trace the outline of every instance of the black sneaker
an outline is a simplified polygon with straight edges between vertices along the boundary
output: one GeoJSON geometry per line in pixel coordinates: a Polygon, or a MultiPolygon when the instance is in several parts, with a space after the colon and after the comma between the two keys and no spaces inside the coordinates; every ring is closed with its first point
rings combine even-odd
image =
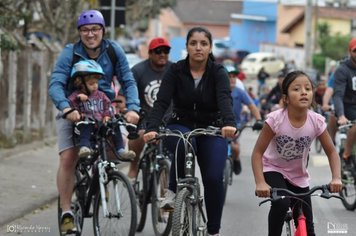
{"type": "Polygon", "coordinates": [[[62,215],[61,219],[61,223],[60,228],[62,235],[71,234],[73,234],[77,232],[76,223],[75,225],[74,216],[70,213],[66,213],[62,215]]]}
{"type": "Polygon", "coordinates": [[[351,171],[353,168],[352,160],[350,160],[354,157],[352,156],[350,156],[346,158],[344,156],[344,159],[342,168],[347,171],[351,171]]]}
{"type": "Polygon", "coordinates": [[[233,170],[235,174],[235,175],[239,175],[240,174],[242,169],[241,165],[241,161],[239,159],[237,160],[233,160],[233,170]]]}

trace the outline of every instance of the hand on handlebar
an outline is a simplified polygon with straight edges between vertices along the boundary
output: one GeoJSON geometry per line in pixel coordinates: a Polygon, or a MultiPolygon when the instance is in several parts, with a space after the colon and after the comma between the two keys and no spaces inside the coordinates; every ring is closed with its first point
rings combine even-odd
{"type": "Polygon", "coordinates": [[[73,122],[77,122],[81,120],[81,117],[78,111],[76,110],[74,110],[71,108],[65,108],[63,111],[64,115],[65,114],[70,111],[71,111],[70,113],[67,114],[65,118],[73,122]],[[73,110],[72,112],[71,110],[73,110]]]}
{"type": "Polygon", "coordinates": [[[252,130],[261,130],[263,127],[264,121],[262,120],[257,120],[254,124],[252,128],[252,130]]]}
{"type": "Polygon", "coordinates": [[[234,138],[236,136],[237,130],[235,127],[229,126],[224,126],[223,128],[222,126],[221,133],[224,138],[234,138]]]}
{"type": "Polygon", "coordinates": [[[158,133],[154,131],[150,131],[152,132],[145,133],[143,136],[143,138],[146,143],[150,142],[157,137],[158,133]]]}
{"type": "Polygon", "coordinates": [[[341,191],[342,189],[342,184],[341,179],[332,179],[330,183],[329,184],[329,191],[332,193],[337,193],[341,191]]]}
{"type": "Polygon", "coordinates": [[[130,123],[137,124],[139,120],[139,116],[137,112],[133,111],[128,111],[124,116],[127,122],[130,123]]]}
{"type": "Polygon", "coordinates": [[[256,186],[255,195],[259,197],[263,197],[264,198],[270,197],[271,193],[271,186],[269,186],[266,182],[262,182],[264,183],[256,184],[256,186]]]}
{"type": "Polygon", "coordinates": [[[345,125],[350,121],[343,115],[339,117],[338,120],[338,124],[341,125],[345,125]]]}

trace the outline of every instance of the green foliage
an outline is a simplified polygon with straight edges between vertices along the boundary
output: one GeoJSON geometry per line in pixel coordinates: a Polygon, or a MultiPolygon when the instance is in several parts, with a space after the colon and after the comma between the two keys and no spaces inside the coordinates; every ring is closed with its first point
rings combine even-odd
{"type": "Polygon", "coordinates": [[[19,46],[17,42],[11,35],[7,33],[4,33],[0,35],[0,47],[1,49],[13,51],[19,48],[19,46]]]}
{"type": "Polygon", "coordinates": [[[313,67],[319,71],[320,72],[324,72],[325,70],[325,65],[326,57],[324,55],[320,54],[314,54],[312,60],[313,67]]]}
{"type": "Polygon", "coordinates": [[[176,6],[176,0],[126,0],[126,17],[127,23],[135,29],[139,30],[143,32],[147,30],[149,20],[158,16],[163,8],[172,7],[176,6]]]}
{"type": "Polygon", "coordinates": [[[321,51],[321,53],[324,57],[328,57],[334,60],[339,60],[343,58],[347,55],[347,51],[348,43],[351,38],[349,35],[345,36],[338,34],[334,35],[330,35],[330,26],[326,23],[322,23],[318,25],[318,43],[320,47],[321,51]]]}

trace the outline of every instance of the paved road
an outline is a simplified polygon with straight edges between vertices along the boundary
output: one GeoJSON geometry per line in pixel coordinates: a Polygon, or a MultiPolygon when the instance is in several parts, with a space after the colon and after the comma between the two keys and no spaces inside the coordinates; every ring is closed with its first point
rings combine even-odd
{"type": "MultiPolygon", "coordinates": [[[[222,227],[221,234],[225,236],[236,235],[247,236],[245,235],[257,236],[266,235],[268,205],[257,207],[260,200],[254,196],[254,183],[249,159],[257,134],[247,129],[241,137],[243,170],[240,176],[235,176],[233,184],[229,189],[223,216],[222,227]]],[[[58,235],[57,216],[57,209],[56,202],[51,202],[13,221],[7,223],[0,228],[0,236],[18,235],[20,233],[8,232],[14,229],[22,229],[21,235],[28,236],[45,236],[58,235]],[[37,229],[37,233],[33,231],[37,229]]],[[[339,200],[335,199],[327,200],[318,198],[314,198],[313,203],[316,230],[320,236],[335,235],[340,235],[329,233],[335,228],[343,229],[346,233],[341,235],[355,235],[356,229],[355,221],[356,217],[356,212],[350,212],[345,210],[339,200]]],[[[327,183],[330,179],[330,173],[325,155],[316,155],[313,150],[311,153],[310,171],[312,176],[312,185],[327,183]]],[[[149,236],[154,236],[150,217],[143,232],[136,235],[149,236]]],[[[84,222],[85,232],[83,235],[93,235],[91,218],[84,222]]],[[[50,183],[54,184],[53,175],[55,173],[45,174],[52,177],[47,179],[48,184],[50,183]]],[[[17,205],[19,198],[14,198],[7,206],[17,205]]],[[[30,187],[22,191],[28,195],[33,194],[30,187]]],[[[29,187],[34,183],[29,182],[29,187]]],[[[6,209],[2,204],[2,209],[6,209]]],[[[25,180],[30,178],[23,178],[25,180]]]]}

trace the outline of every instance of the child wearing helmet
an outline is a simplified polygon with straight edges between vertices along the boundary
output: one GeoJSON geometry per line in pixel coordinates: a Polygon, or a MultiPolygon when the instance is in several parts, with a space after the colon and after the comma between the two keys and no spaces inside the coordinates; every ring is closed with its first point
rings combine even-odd
{"type": "MultiPolygon", "coordinates": [[[[83,119],[94,119],[100,121],[107,122],[111,117],[111,110],[110,112],[111,103],[110,99],[102,91],[98,90],[98,83],[104,73],[100,65],[93,60],[82,60],[75,64],[74,65],[71,74],[71,78],[77,90],[75,91],[68,97],[71,107],[79,111],[83,119]]],[[[79,158],[86,157],[92,153],[90,140],[90,136],[94,129],[94,125],[84,125],[80,127],[80,143],[79,158]]],[[[135,157],[135,152],[125,150],[122,136],[120,129],[116,129],[114,141],[116,145],[116,149],[119,156],[124,159],[130,160],[135,157]]]]}

